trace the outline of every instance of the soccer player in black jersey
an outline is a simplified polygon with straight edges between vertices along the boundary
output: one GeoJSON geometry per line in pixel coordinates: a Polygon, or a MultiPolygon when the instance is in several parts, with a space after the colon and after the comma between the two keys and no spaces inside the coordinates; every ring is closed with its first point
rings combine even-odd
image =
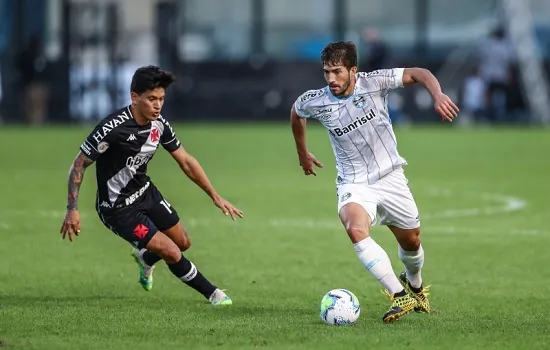
{"type": "Polygon", "coordinates": [[[159,191],[147,175],[147,165],[160,145],[168,151],[186,175],[206,192],[225,215],[230,215],[233,220],[243,216],[242,212],[217,193],[197,160],[184,149],[170,124],[160,114],[164,101],[166,89],[175,81],[173,75],[155,66],[138,68],[131,81],[131,105],[116,111],[102,120],[89,135],[80,147],[80,151],[70,168],[68,184],[68,198],[67,211],[61,229],[63,240],[67,235],[70,241],[80,233],[80,218],[77,202],[80,188],[86,168],[96,161],[97,194],[96,209],[100,219],[106,227],[135,247],[132,254],[140,270],[139,282],[145,290],[151,290],[153,283],[152,274],[155,264],[162,259],[176,277],[202,294],[214,305],[229,305],[233,302],[225,293],[208,281],[182,253],[190,247],[190,239],[175,210],[159,191]]]}

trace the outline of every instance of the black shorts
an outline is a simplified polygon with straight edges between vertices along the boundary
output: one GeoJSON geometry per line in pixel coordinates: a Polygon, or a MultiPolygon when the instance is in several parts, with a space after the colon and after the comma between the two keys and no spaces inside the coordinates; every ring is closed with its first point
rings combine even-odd
{"type": "Polygon", "coordinates": [[[145,248],[156,232],[166,230],[176,225],[180,220],[176,211],[163,197],[157,188],[152,183],[144,193],[141,200],[128,206],[122,208],[111,210],[101,210],[99,207],[97,211],[101,220],[105,226],[119,236],[123,238],[136,248],[140,249],[145,248]]]}

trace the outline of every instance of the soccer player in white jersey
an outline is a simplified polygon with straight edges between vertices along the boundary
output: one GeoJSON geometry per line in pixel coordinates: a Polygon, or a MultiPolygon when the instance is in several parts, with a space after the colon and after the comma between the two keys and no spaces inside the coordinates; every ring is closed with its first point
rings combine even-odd
{"type": "Polygon", "coordinates": [[[370,273],[385,287],[385,292],[393,302],[383,317],[383,322],[392,322],[413,310],[427,313],[431,310],[428,298],[428,287],[423,286],[421,272],[424,261],[424,251],[421,244],[419,213],[403,170],[406,160],[398,154],[396,139],[388,112],[387,100],[390,90],[415,83],[423,85],[433,98],[435,109],[444,121],[451,121],[457,116],[458,108],[441,90],[439,82],[428,70],[420,68],[405,68],[383,69],[367,73],[357,71],[357,51],[353,42],[332,42],[323,49],[321,56],[327,86],[321,89],[307,91],[298,98],[291,109],[291,123],[300,164],[306,175],[317,175],[313,166],[323,166],[306,148],[306,119],[316,119],[326,126],[336,160],[337,175],[338,213],[357,254],[359,259],[370,273]],[[397,277],[386,252],[370,236],[370,227],[376,223],[378,214],[380,224],[388,226],[398,242],[398,254],[405,267],[405,271],[397,277]]]}

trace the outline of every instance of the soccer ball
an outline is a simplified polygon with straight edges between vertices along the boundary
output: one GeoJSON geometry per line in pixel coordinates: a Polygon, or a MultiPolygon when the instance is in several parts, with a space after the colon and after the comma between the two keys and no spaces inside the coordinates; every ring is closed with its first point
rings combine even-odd
{"type": "Polygon", "coordinates": [[[320,309],[320,317],[327,325],[351,325],[355,323],[360,314],[360,304],[356,296],[350,291],[343,289],[334,289],[325,294],[321,302],[320,309]]]}

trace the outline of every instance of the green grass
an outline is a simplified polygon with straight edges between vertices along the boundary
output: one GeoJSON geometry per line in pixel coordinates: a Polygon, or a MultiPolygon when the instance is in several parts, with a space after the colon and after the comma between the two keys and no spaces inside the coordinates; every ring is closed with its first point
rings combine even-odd
{"type": "MultiPolygon", "coordinates": [[[[382,324],[381,317],[389,305],[376,282],[359,262],[336,216],[334,159],[324,129],[311,127],[307,138],[311,149],[326,166],[316,177],[305,177],[299,168],[289,127],[276,125],[175,125],[183,144],[198,158],[221,194],[245,211],[245,219],[234,224],[221,214],[200,190],[187,180],[166,152],[160,150],[150,164],[151,177],[188,226],[193,245],[187,255],[205,275],[231,295],[235,306],[222,309],[211,308],[199,295],[174,278],[161,262],[155,273],[155,289],[145,293],[137,283],[138,271],[130,256],[131,246],[105,229],[93,210],[95,190],[94,170],[88,171],[81,193],[82,232],[74,244],[61,240],[58,234],[65,204],[67,170],[89,128],[0,129],[1,196],[0,209],[0,337],[7,349],[180,349],[184,348],[355,349],[485,349],[548,349],[550,338],[548,283],[550,279],[548,182],[550,138],[547,131],[520,129],[467,130],[447,128],[397,130],[401,154],[408,160],[407,175],[421,212],[426,260],[423,275],[427,284],[432,284],[432,304],[438,311],[430,315],[411,314],[394,324],[382,324]],[[334,288],[346,288],[356,293],[363,311],[355,327],[341,328],[325,326],[317,314],[322,295],[334,288]],[[506,211],[505,204],[517,204],[517,210],[506,211]]],[[[397,272],[402,270],[395,241],[386,227],[375,227],[372,235],[387,251],[397,272]]]]}

